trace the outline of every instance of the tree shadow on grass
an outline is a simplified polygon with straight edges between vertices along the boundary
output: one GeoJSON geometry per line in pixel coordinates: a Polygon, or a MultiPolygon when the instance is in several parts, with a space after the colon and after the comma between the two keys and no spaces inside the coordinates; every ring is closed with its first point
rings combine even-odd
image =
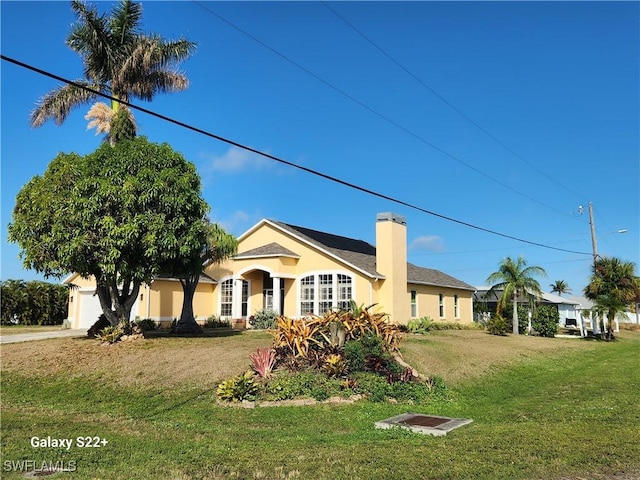
{"type": "Polygon", "coordinates": [[[242,335],[243,331],[241,330],[235,330],[228,328],[222,328],[208,329],[204,328],[202,333],[173,333],[169,330],[153,330],[144,333],[145,339],[152,340],[162,338],[218,338],[242,335]]]}

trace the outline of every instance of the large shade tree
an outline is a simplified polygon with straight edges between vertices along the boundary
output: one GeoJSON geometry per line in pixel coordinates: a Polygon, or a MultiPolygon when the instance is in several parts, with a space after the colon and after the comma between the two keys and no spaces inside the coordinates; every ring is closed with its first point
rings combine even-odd
{"type": "Polygon", "coordinates": [[[212,223],[205,219],[199,224],[202,229],[204,241],[200,250],[194,250],[192,256],[181,256],[173,258],[164,268],[180,280],[183,290],[183,303],[180,318],[173,329],[174,333],[202,333],[201,329],[195,320],[193,305],[194,295],[202,273],[208,265],[220,262],[236,254],[238,244],[236,238],[227,232],[218,224],[212,223]]]}
{"type": "Polygon", "coordinates": [[[600,319],[602,337],[609,340],[614,338],[613,331],[615,318],[631,304],[640,299],[640,278],[635,275],[635,263],[612,257],[597,257],[593,265],[589,283],[584,290],[585,296],[594,302],[594,310],[600,319]],[[605,316],[607,318],[606,335],[604,321],[605,316]]]}
{"type": "Polygon", "coordinates": [[[61,153],[52,161],[44,175],[35,177],[19,191],[9,230],[9,240],[18,243],[21,249],[20,255],[26,268],[34,269],[48,277],[77,272],[84,278],[95,277],[96,291],[104,314],[111,323],[128,322],[131,310],[142,284],[147,284],[160,273],[163,266],[179,257],[191,258],[200,251],[206,239],[201,224],[209,209],[201,194],[200,178],[194,166],[167,144],[153,144],[143,137],[120,142],[113,147],[105,144],[88,156],[61,153]]]}
{"type": "Polygon", "coordinates": [[[499,265],[498,271],[494,272],[488,276],[487,282],[492,285],[487,295],[494,294],[497,290],[502,292],[498,302],[498,312],[502,311],[510,300],[512,301],[513,314],[512,321],[512,332],[517,335],[519,332],[519,324],[517,308],[517,301],[519,296],[533,295],[538,297],[542,295],[540,284],[535,278],[537,276],[546,276],[546,272],[542,267],[534,266],[527,266],[526,260],[521,256],[515,261],[510,257],[506,257],[499,265]]]}
{"type": "MultiPolygon", "coordinates": [[[[85,87],[115,97],[110,106],[100,102],[92,107],[86,118],[91,120],[90,127],[97,127],[98,133],[110,134],[112,122],[122,105],[117,100],[128,102],[133,99],[152,100],[157,93],[182,91],[188,87],[188,78],[176,68],[178,64],[189,57],[195,51],[195,44],[183,38],[176,40],[166,40],[155,34],[145,34],[141,32],[142,6],[129,0],[121,0],[108,15],[98,13],[97,8],[80,1],[73,0],[71,7],[77,18],[66,41],[67,45],[83,59],[84,78],[74,80],[77,85],[65,84],[48,93],[39,100],[31,115],[31,125],[37,128],[52,118],[58,126],[63,123],[74,107],[96,101],[100,95],[80,87],[85,87]]],[[[135,128],[132,115],[125,107],[128,129],[135,128]]],[[[112,145],[118,139],[110,138],[112,145]]]]}

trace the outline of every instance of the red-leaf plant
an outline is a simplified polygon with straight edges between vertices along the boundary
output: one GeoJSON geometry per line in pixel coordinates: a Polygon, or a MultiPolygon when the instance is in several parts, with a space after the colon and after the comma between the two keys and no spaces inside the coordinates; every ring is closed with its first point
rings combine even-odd
{"type": "Polygon", "coordinates": [[[272,374],[276,359],[276,351],[272,348],[258,348],[255,353],[250,354],[251,365],[251,369],[256,372],[257,375],[263,378],[267,378],[272,374]]]}

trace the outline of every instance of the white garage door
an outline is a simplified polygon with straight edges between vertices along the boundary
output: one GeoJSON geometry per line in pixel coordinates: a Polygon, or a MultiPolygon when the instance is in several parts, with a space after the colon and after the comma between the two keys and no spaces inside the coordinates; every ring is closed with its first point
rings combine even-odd
{"type": "Polygon", "coordinates": [[[89,329],[98,319],[98,318],[102,313],[98,296],[94,295],[93,292],[80,292],[80,309],[78,327],[76,328],[89,329]]]}
{"type": "MultiPolygon", "coordinates": [[[[77,328],[88,329],[97,321],[102,312],[98,296],[92,291],[90,292],[80,292],[80,314],[77,328]]],[[[138,302],[136,301],[132,307],[130,318],[134,319],[138,314],[138,302]]]]}

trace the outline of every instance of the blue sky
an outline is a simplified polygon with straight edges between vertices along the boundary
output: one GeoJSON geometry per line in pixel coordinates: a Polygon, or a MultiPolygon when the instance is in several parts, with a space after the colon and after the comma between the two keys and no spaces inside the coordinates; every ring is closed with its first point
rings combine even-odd
{"type": "MultiPolygon", "coordinates": [[[[346,188],[138,112],[139,133],[157,142],[167,142],[198,166],[212,218],[238,236],[263,217],[374,242],[376,212],[395,211],[408,219],[409,262],[443,271],[473,285],[482,285],[504,257],[523,255],[531,265],[543,266],[549,275],[540,282],[545,290],[555,280],[566,280],[576,295],[585,287],[592,259],[587,204],[593,202],[599,253],[640,263],[640,83],[639,2],[336,2],[327,5],[317,2],[184,2],[144,2],[144,30],[172,38],[183,36],[198,43],[197,53],[180,67],[191,81],[188,91],[162,96],[140,106],[284,159],[451,218],[510,236],[583,254],[543,248],[497,236],[346,188]]],[[[58,85],[56,81],[1,61],[1,94],[2,278],[42,278],[22,268],[17,245],[7,243],[7,228],[18,190],[34,175],[41,174],[59,151],[89,154],[103,139],[85,128],[88,106],[77,108],[60,128],[51,122],[38,129],[29,128],[28,115],[40,97],[58,85]]],[[[4,2],[0,2],[2,54],[70,79],[82,77],[81,59],[63,43],[74,19],[68,2],[4,2]]],[[[111,2],[99,2],[101,11],[109,10],[111,2]]]]}

